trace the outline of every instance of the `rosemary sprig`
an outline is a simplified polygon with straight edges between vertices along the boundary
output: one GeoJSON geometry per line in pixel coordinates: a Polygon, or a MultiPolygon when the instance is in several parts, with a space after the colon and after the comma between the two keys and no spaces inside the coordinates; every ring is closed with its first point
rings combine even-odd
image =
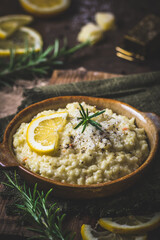
{"type": "Polygon", "coordinates": [[[96,117],[101,114],[105,112],[105,110],[98,112],[95,113],[89,116],[88,109],[86,109],[86,113],[82,105],[79,103],[80,108],[79,113],[80,111],[81,117],[79,118],[77,118],[81,120],[78,124],[74,129],[76,129],[80,126],[82,125],[83,126],[82,133],[84,132],[88,124],[90,124],[95,127],[99,130],[101,130],[102,132],[101,126],[102,128],[101,124],[100,124],[97,122],[91,119],[95,117],[96,117]]]}
{"type": "Polygon", "coordinates": [[[33,227],[27,229],[34,232],[38,234],[37,235],[32,237],[31,238],[51,240],[72,240],[75,238],[75,234],[70,232],[65,231],[62,227],[62,223],[64,219],[65,215],[66,214],[60,214],[59,211],[60,209],[55,207],[56,203],[52,204],[49,208],[47,202],[48,197],[52,190],[51,188],[45,195],[43,191],[39,192],[37,189],[37,184],[35,184],[33,191],[32,193],[30,188],[27,189],[25,183],[21,186],[18,183],[16,175],[16,171],[15,174],[15,178],[14,182],[6,172],[5,174],[6,176],[9,182],[10,183],[2,183],[8,186],[17,190],[21,198],[22,202],[21,204],[16,204],[17,208],[23,211],[24,214],[31,220],[29,224],[33,223],[33,227]]]}
{"type": "Polygon", "coordinates": [[[77,44],[77,45],[73,47],[68,49],[67,46],[67,42],[65,39],[64,42],[63,47],[60,48],[60,44],[58,39],[56,40],[55,40],[54,44],[50,46],[45,50],[41,50],[40,52],[35,52],[34,50],[30,51],[29,51],[27,46],[24,54],[17,56],[14,51],[14,49],[11,49],[9,62],[8,60],[0,59],[0,83],[7,85],[13,82],[14,80],[19,78],[28,79],[36,77],[43,77],[47,75],[52,71],[54,66],[62,65],[64,61],[64,59],[63,58],[74,53],[79,50],[86,46],[90,44],[89,40],[84,43],[77,44]]]}

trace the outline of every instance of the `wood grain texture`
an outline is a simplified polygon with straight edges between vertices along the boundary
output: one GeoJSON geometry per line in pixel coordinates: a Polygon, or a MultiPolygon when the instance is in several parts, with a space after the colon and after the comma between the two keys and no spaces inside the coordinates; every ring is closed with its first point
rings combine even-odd
{"type": "Polygon", "coordinates": [[[55,70],[52,75],[51,80],[50,78],[49,84],[64,84],[73,82],[86,81],[90,81],[103,79],[107,79],[109,78],[121,76],[121,75],[109,73],[101,72],[88,71],[84,68],[79,68],[75,70],[55,70]]]}

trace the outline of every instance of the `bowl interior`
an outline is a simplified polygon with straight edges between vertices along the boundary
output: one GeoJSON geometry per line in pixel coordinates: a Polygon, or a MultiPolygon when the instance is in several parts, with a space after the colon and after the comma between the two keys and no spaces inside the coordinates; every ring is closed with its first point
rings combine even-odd
{"type": "MultiPolygon", "coordinates": [[[[144,168],[150,163],[156,151],[158,143],[158,134],[155,126],[151,120],[143,113],[132,107],[124,103],[115,100],[98,98],[79,96],[68,96],[66,97],[59,97],[46,100],[37,103],[30,106],[26,108],[16,115],[7,128],[4,137],[4,142],[8,147],[16,162],[16,158],[13,151],[12,143],[12,139],[15,132],[22,122],[30,122],[33,116],[42,111],[52,109],[56,110],[59,108],[64,108],[68,103],[77,102],[85,102],[88,104],[96,106],[98,110],[99,109],[109,108],[118,114],[126,116],[129,118],[134,117],[136,121],[136,126],[144,128],[147,135],[150,148],[150,153],[148,157],[144,163],[134,172],[119,179],[109,182],[100,184],[96,184],[96,187],[101,186],[99,187],[110,185],[114,185],[120,182],[125,182],[133,177],[135,180],[135,175],[144,168]]],[[[49,180],[44,178],[37,174],[33,173],[26,169],[22,166],[25,170],[24,171],[28,173],[37,178],[44,180],[49,183],[56,183],[52,180],[49,180]]],[[[79,188],[86,188],[90,189],[94,188],[95,184],[90,186],[84,185],[85,186],[79,185],[69,184],[65,184],[57,183],[60,185],[67,186],[71,186],[79,188]]],[[[100,192],[98,196],[104,196],[100,192]]],[[[122,189],[126,186],[124,183],[124,187],[122,185],[122,189]]],[[[102,191],[100,187],[99,192],[102,191]]],[[[119,185],[116,190],[118,191],[119,185]]]]}
{"type": "Polygon", "coordinates": [[[151,120],[143,113],[132,107],[124,103],[115,100],[89,97],[79,96],[73,96],[71,97],[59,97],[46,100],[43,101],[32,105],[26,108],[16,115],[16,117],[12,120],[10,125],[6,132],[6,135],[5,140],[9,139],[9,144],[11,147],[11,151],[12,149],[12,138],[17,129],[23,121],[24,122],[30,122],[33,117],[40,112],[44,110],[47,110],[52,109],[56,110],[59,108],[65,108],[67,104],[73,102],[78,101],[76,102],[81,102],[85,101],[87,103],[91,105],[96,105],[97,109],[101,109],[108,108],[113,110],[113,112],[126,116],[129,118],[135,117],[136,125],[139,127],[144,128],[147,135],[151,150],[155,144],[157,136],[156,137],[157,134],[155,126],[151,120]]]}

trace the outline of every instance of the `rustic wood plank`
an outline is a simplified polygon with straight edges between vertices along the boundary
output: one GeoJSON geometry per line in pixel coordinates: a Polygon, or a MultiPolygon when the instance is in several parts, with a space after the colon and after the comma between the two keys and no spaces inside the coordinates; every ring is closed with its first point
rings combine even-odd
{"type": "Polygon", "coordinates": [[[83,68],[78,68],[80,69],[72,70],[55,70],[52,75],[51,80],[50,78],[49,84],[62,84],[74,82],[85,81],[91,81],[95,80],[106,79],[114,77],[121,76],[121,75],[114,74],[105,72],[101,72],[87,71],[87,70],[83,68]]]}

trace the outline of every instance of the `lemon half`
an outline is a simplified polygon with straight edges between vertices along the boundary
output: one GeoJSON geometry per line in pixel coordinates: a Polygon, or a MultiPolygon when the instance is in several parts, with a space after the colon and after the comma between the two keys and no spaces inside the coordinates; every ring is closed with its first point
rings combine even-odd
{"type": "Polygon", "coordinates": [[[99,219],[98,224],[99,222],[100,226],[110,231],[115,233],[128,234],[134,234],[145,233],[154,229],[158,226],[160,226],[160,214],[159,212],[154,214],[146,216],[128,216],[113,218],[103,218],[99,219]]]}
{"type": "Polygon", "coordinates": [[[13,34],[16,30],[22,26],[26,25],[32,22],[33,21],[33,17],[26,15],[6,15],[8,16],[0,17],[0,38],[3,39],[4,39],[8,37],[13,34]]]}
{"type": "Polygon", "coordinates": [[[66,10],[69,6],[71,2],[71,0],[19,0],[23,8],[28,12],[33,14],[37,16],[48,17],[54,15],[56,15],[66,10]]]}
{"type": "Polygon", "coordinates": [[[101,239],[110,240],[147,240],[147,236],[146,235],[142,236],[126,236],[113,233],[112,233],[108,231],[99,232],[93,229],[90,225],[84,224],[83,224],[81,228],[81,232],[82,238],[84,240],[103,240],[101,239]]]}
{"type": "Polygon", "coordinates": [[[91,44],[94,44],[101,40],[103,36],[103,33],[100,27],[92,23],[88,23],[82,27],[77,37],[77,40],[80,42],[87,42],[85,41],[89,40],[91,44]]]}
{"type": "Polygon", "coordinates": [[[65,126],[68,113],[66,112],[58,112],[60,113],[55,113],[48,115],[38,117],[32,120],[27,129],[27,136],[26,134],[28,144],[33,151],[43,154],[48,153],[50,153],[56,150],[58,146],[59,136],[59,132],[62,131],[64,126],[65,126]]]}
{"type": "Polygon", "coordinates": [[[105,12],[97,12],[95,15],[95,20],[99,27],[102,27],[100,28],[104,31],[107,31],[115,27],[115,16],[111,13],[107,12],[109,13],[105,12]]]}
{"type": "Polygon", "coordinates": [[[16,55],[17,54],[21,54],[25,53],[27,46],[28,51],[34,50],[35,51],[40,51],[43,45],[43,41],[41,36],[38,32],[31,28],[27,27],[21,27],[9,38],[2,40],[1,38],[0,43],[0,56],[9,56],[10,54],[10,50],[13,49],[16,55]]]}

